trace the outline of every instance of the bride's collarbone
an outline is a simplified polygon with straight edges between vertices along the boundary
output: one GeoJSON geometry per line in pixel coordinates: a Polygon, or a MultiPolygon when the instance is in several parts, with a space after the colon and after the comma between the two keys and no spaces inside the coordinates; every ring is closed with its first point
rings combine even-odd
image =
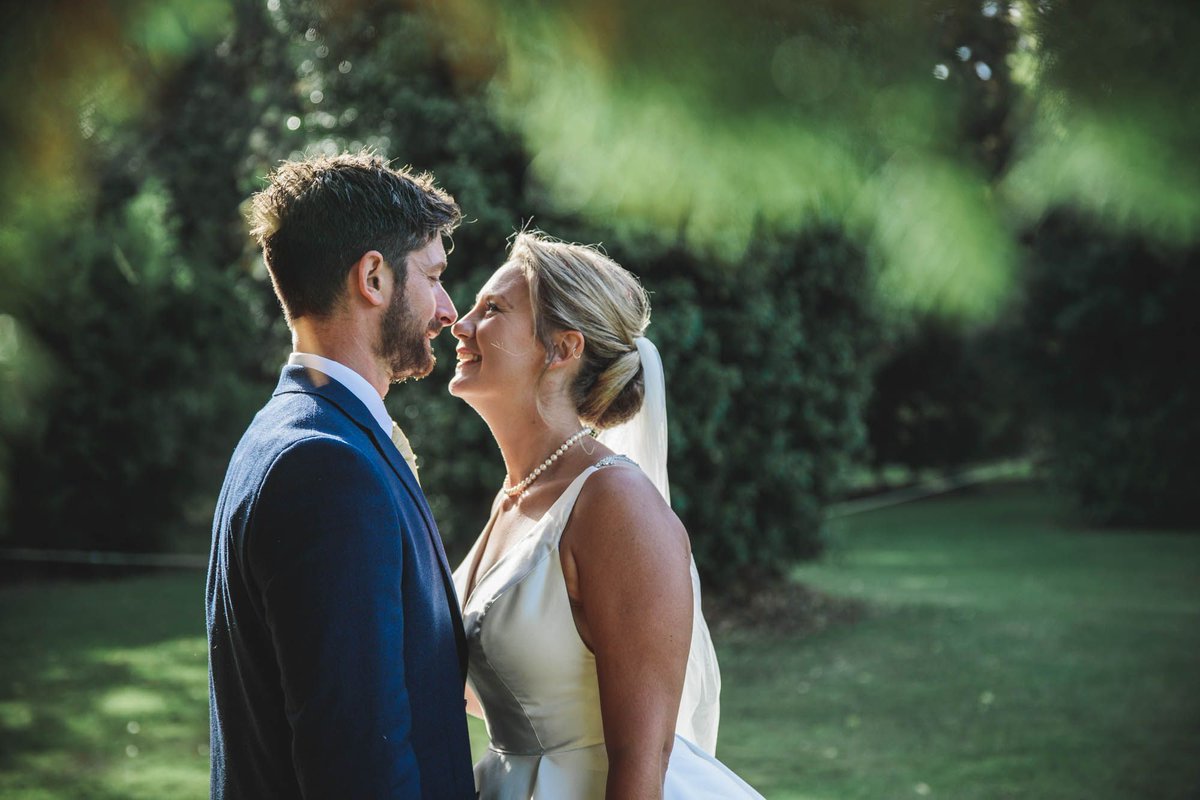
{"type": "Polygon", "coordinates": [[[561,479],[548,480],[543,486],[532,487],[517,497],[503,499],[494,509],[486,529],[483,550],[480,555],[479,573],[484,572],[536,526],[543,518],[570,483],[561,479]]]}
{"type": "Polygon", "coordinates": [[[504,497],[497,507],[496,517],[511,516],[515,518],[523,518],[535,522],[541,519],[554,505],[585,467],[564,470],[559,474],[544,477],[534,483],[522,493],[514,497],[504,497]]]}
{"type": "Polygon", "coordinates": [[[483,575],[506,555],[508,551],[527,536],[533,528],[539,524],[579,476],[605,454],[590,452],[578,452],[560,460],[558,469],[543,476],[514,498],[502,496],[495,505],[486,526],[475,572],[476,577],[483,575]]]}

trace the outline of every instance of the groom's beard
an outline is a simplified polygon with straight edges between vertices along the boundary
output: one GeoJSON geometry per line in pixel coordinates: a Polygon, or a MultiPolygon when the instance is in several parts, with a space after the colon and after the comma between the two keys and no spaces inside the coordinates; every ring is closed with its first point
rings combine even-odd
{"type": "Polygon", "coordinates": [[[423,378],[431,372],[436,363],[428,333],[440,331],[441,326],[435,322],[422,323],[412,313],[402,292],[395,292],[382,320],[377,354],[388,363],[391,373],[391,382],[396,383],[409,378],[423,378]]]}

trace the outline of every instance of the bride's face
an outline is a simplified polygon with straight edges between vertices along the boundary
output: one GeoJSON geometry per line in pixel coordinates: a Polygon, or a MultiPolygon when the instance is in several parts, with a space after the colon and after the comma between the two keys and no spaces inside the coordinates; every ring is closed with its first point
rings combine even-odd
{"type": "Polygon", "coordinates": [[[536,338],[528,284],[520,269],[514,264],[505,264],[495,272],[480,291],[472,308],[452,326],[451,331],[458,340],[456,370],[448,388],[452,395],[465,399],[501,394],[515,400],[527,393],[532,398],[538,378],[545,369],[545,349],[536,338]]]}

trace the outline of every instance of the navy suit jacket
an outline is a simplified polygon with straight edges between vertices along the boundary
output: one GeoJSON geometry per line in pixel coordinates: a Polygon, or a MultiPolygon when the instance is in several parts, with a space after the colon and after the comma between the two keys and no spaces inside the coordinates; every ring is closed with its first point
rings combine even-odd
{"type": "Polygon", "coordinates": [[[206,597],[210,676],[211,792],[213,798],[475,798],[463,696],[467,651],[451,575],[430,509],[410,469],[364,405],[347,388],[319,372],[292,365],[284,368],[275,394],[250,425],[232,457],[216,509],[206,597]]]}

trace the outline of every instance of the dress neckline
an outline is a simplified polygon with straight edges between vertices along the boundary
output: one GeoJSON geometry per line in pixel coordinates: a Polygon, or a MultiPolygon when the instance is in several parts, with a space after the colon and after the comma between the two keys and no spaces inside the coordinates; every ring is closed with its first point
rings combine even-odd
{"type": "Polygon", "coordinates": [[[566,497],[573,495],[577,498],[579,491],[574,491],[592,472],[607,465],[608,457],[583,469],[530,527],[527,531],[509,545],[482,574],[478,574],[478,567],[483,555],[483,550],[490,539],[495,517],[489,519],[489,524],[468,555],[467,563],[471,565],[468,580],[472,577],[470,573],[475,573],[473,584],[467,587],[462,602],[464,611],[486,579],[503,564],[530,539],[540,532],[566,497]]]}

